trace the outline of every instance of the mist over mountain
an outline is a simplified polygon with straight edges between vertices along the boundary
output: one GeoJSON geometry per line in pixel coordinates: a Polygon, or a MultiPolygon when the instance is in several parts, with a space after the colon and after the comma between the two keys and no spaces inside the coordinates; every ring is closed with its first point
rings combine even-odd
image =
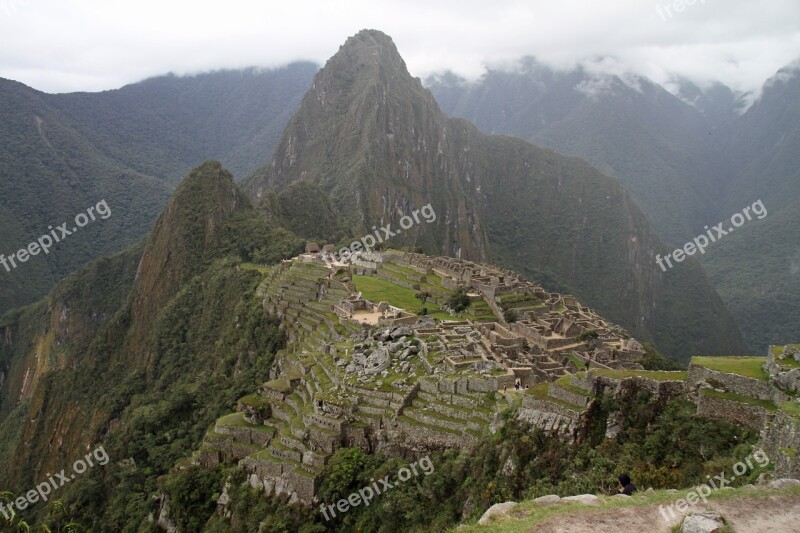
{"type": "Polygon", "coordinates": [[[474,84],[447,73],[429,78],[427,84],[445,111],[471,120],[485,132],[511,134],[587,160],[601,170],[620,179],[663,239],[677,247],[705,232],[704,228],[727,218],[761,198],[769,210],[769,219],[745,226],[735,237],[696,257],[703,263],[746,336],[749,345],[759,350],[797,335],[797,279],[791,266],[796,260],[792,204],[798,199],[797,65],[789,65],[766,83],[758,99],[748,107],[746,99],[718,82],[703,89],[685,79],[676,79],[668,90],[638,75],[604,75],[582,69],[559,72],[528,58],[516,72],[490,71],[474,84]],[[776,305],[784,309],[780,317],[773,317],[776,305]],[[756,236],[765,232],[771,236],[765,240],[756,236]]]}

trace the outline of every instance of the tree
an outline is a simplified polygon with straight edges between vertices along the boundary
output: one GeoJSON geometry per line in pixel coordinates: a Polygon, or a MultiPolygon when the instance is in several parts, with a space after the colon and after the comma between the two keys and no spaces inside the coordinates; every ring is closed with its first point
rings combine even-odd
{"type": "Polygon", "coordinates": [[[467,293],[467,289],[461,286],[450,298],[447,305],[457,313],[460,313],[466,310],[471,304],[471,300],[467,293]]]}
{"type": "Polygon", "coordinates": [[[428,299],[432,296],[430,292],[426,291],[420,291],[415,294],[415,298],[421,300],[421,309],[424,309],[425,304],[428,299]]]}
{"type": "Polygon", "coordinates": [[[591,339],[596,339],[599,337],[599,333],[594,329],[587,329],[579,334],[577,337],[577,342],[582,342],[591,339]]]}
{"type": "Polygon", "coordinates": [[[507,309],[503,312],[503,317],[504,319],[507,323],[511,323],[516,322],[518,318],[517,313],[514,309],[507,309]]]}

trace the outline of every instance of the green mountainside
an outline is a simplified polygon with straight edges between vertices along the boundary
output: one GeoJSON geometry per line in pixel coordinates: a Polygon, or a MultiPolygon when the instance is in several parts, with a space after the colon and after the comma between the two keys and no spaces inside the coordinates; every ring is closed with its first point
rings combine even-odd
{"type": "Polygon", "coordinates": [[[676,275],[663,275],[655,265],[655,255],[666,251],[635,204],[619,183],[576,158],[568,158],[510,137],[484,135],[465,120],[447,118],[418,79],[411,78],[390,37],[375,31],[364,31],[350,39],[317,75],[289,124],[270,164],[246,179],[243,186],[257,203],[294,183],[312,181],[328,198],[332,209],[342,214],[352,227],[352,235],[364,234],[391,222],[396,229],[400,218],[429,203],[438,216],[433,224],[422,223],[392,238],[391,246],[419,247],[429,253],[497,263],[559,290],[572,293],[637,336],[653,340],[661,351],[684,358],[693,352],[743,353],[744,346],[736,327],[697,262],[687,261],[676,275]]]}
{"type": "MultiPolygon", "coordinates": [[[[146,241],[107,259],[100,259],[63,280],[43,301],[5,315],[0,326],[1,339],[0,454],[8,461],[0,474],[1,487],[29,487],[74,460],[77,453],[102,441],[115,459],[131,458],[129,464],[107,475],[95,468],[69,487],[78,493],[80,513],[103,517],[104,531],[119,530],[146,519],[156,476],[166,473],[187,451],[197,446],[206,428],[243,394],[267,378],[274,353],[283,339],[275,322],[268,319],[253,294],[261,277],[257,272],[238,267],[241,260],[271,263],[298,253],[302,243],[293,235],[268,223],[237,190],[230,175],[216,162],[206,162],[183,180],[146,241]],[[127,490],[116,493],[108,488],[124,481],[127,490]],[[126,509],[118,515],[111,514],[113,508],[126,509]]],[[[46,513],[45,505],[37,513],[46,513]]]]}
{"type": "Polygon", "coordinates": [[[295,109],[318,67],[309,62],[298,62],[278,69],[261,69],[225,70],[191,76],[170,75],[155,77],[114,90],[97,93],[79,93],[47,95],[53,103],[87,139],[109,156],[138,171],[176,183],[190,169],[209,159],[218,160],[237,177],[242,177],[262,165],[278,142],[286,124],[295,109]]]}
{"type": "Polygon", "coordinates": [[[137,172],[110,158],[90,143],[49,100],[49,96],[14,82],[0,79],[0,116],[2,120],[0,151],[0,218],[3,222],[0,238],[0,253],[9,256],[49,232],[49,228],[67,222],[70,229],[75,226],[74,217],[102,200],[106,201],[112,216],[104,220],[98,219],[52,248],[49,254],[40,253],[10,272],[0,266],[0,314],[11,308],[30,303],[47,292],[54,282],[96,257],[107,255],[124,248],[144,235],[170,193],[171,187],[160,180],[137,172]]]}
{"type": "Polygon", "coordinates": [[[0,80],[0,190],[0,221],[4,230],[0,236],[0,253],[10,255],[66,220],[71,225],[75,215],[105,199],[113,214],[108,220],[91,224],[47,255],[41,254],[10,273],[0,266],[0,313],[32,302],[46,294],[56,281],[95,258],[120,251],[146,234],[179,178],[206,159],[220,159],[240,177],[262,165],[278,141],[284,127],[317,68],[311,63],[296,63],[283,68],[224,71],[185,77],[163,76],[99,93],[45,94],[10,80],[0,80]]]}
{"type": "Polygon", "coordinates": [[[707,254],[703,262],[708,272],[751,345],[759,349],[766,345],[790,342],[800,330],[800,246],[797,236],[800,220],[800,134],[796,125],[800,122],[800,71],[796,63],[783,69],[765,84],[762,95],[739,121],[729,135],[727,148],[736,171],[723,199],[723,204],[728,216],[761,199],[769,214],[764,219],[749,223],[711,254],[707,254]]]}

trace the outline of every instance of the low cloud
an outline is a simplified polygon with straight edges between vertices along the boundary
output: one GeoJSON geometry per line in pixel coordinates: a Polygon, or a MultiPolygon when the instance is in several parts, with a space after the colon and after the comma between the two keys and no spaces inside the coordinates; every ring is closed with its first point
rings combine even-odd
{"type": "Polygon", "coordinates": [[[323,64],[349,36],[364,28],[380,29],[393,37],[414,76],[423,77],[447,69],[473,80],[481,75],[486,67],[511,66],[522,56],[533,56],[554,67],[567,68],[597,57],[613,57],[628,70],[662,83],[679,74],[699,83],[717,79],[740,91],[754,91],[777,70],[800,55],[800,4],[794,0],[772,0],[768,2],[705,0],[665,20],[656,13],[660,2],[619,0],[591,3],[576,0],[483,2],[447,0],[433,4],[422,0],[374,2],[355,0],[346,4],[313,0],[304,3],[241,1],[234,3],[143,0],[129,3],[91,0],[0,0],[0,31],[4,36],[0,54],[0,75],[50,92],[109,89],[167,72],[186,74],[216,69],[255,66],[273,67],[304,59],[323,64]]]}

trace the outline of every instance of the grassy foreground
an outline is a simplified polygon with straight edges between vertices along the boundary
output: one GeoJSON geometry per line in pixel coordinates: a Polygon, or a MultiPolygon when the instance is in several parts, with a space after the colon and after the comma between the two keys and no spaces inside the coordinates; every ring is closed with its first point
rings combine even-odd
{"type": "MultiPolygon", "coordinates": [[[[506,533],[517,533],[521,531],[535,531],[535,528],[549,518],[561,515],[573,517],[580,513],[590,518],[592,514],[599,514],[615,509],[632,507],[657,506],[662,505],[666,507],[672,504],[677,500],[685,497],[692,489],[686,488],[673,492],[659,490],[648,492],[640,492],[629,498],[609,496],[600,496],[600,505],[588,505],[575,502],[567,502],[543,505],[538,504],[531,500],[521,502],[511,510],[510,516],[493,520],[490,524],[482,526],[472,522],[447,530],[451,533],[491,532],[506,533]]],[[[725,489],[712,492],[707,498],[710,501],[722,501],[738,498],[752,501],[754,506],[761,500],[777,495],[795,495],[800,497],[800,486],[783,489],[762,489],[754,490],[742,487],[725,489]]]]}

